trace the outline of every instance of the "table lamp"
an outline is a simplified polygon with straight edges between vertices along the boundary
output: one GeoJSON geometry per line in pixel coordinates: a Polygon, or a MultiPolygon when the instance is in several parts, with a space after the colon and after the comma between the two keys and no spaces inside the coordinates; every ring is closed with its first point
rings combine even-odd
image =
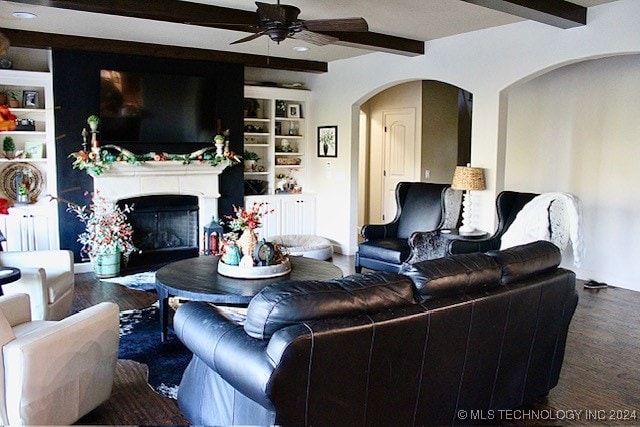
{"type": "Polygon", "coordinates": [[[470,224],[471,214],[471,200],[470,191],[475,190],[484,190],[485,188],[483,169],[478,167],[471,167],[469,163],[467,166],[456,166],[456,167],[451,188],[464,191],[463,198],[462,226],[458,230],[460,234],[470,234],[477,230],[470,224]]]}

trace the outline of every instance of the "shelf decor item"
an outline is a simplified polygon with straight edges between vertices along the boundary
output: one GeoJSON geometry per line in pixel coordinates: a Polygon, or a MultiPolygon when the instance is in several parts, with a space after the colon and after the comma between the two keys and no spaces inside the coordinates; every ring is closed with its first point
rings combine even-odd
{"type": "Polygon", "coordinates": [[[256,153],[251,151],[245,150],[244,153],[243,157],[244,165],[244,170],[247,171],[256,171],[257,167],[257,161],[260,160],[260,156],[256,153]]]}
{"type": "Polygon", "coordinates": [[[122,209],[98,194],[93,195],[91,205],[83,206],[73,203],[67,203],[67,211],[75,214],[78,219],[85,224],[85,231],[78,236],[78,240],[82,245],[82,252],[88,255],[93,265],[96,276],[100,278],[113,277],[120,273],[120,258],[122,257],[126,263],[130,254],[136,249],[133,243],[133,230],[125,215],[134,209],[128,205],[122,209]]]}
{"type": "Polygon", "coordinates": [[[9,136],[5,136],[3,140],[3,148],[4,154],[7,159],[13,159],[15,156],[15,144],[13,138],[9,136]]]}
{"type": "Polygon", "coordinates": [[[19,182],[18,181],[17,188],[16,192],[17,194],[17,203],[22,203],[27,204],[31,202],[29,193],[30,193],[29,186],[30,188],[30,182],[27,180],[19,182]]]}
{"type": "Polygon", "coordinates": [[[6,93],[9,99],[9,107],[14,108],[19,108],[20,106],[20,101],[19,97],[18,92],[14,91],[10,91],[6,93]]]}
{"type": "Polygon", "coordinates": [[[25,144],[25,148],[24,152],[25,154],[25,158],[36,159],[42,159],[44,156],[44,146],[43,142],[39,141],[26,141],[25,144]]]}
{"type": "Polygon", "coordinates": [[[0,132],[5,131],[11,131],[15,130],[16,126],[16,122],[15,121],[17,117],[14,115],[6,105],[0,105],[0,132]]]}
{"type": "Polygon", "coordinates": [[[29,201],[26,203],[32,203],[36,201],[40,195],[44,186],[44,178],[39,169],[30,163],[20,162],[15,162],[4,168],[0,174],[0,181],[2,192],[8,197],[14,201],[18,201],[18,184],[24,181],[25,185],[29,191],[29,201]]]}
{"type": "Polygon", "coordinates": [[[23,95],[23,108],[39,108],[39,96],[37,91],[24,90],[23,95]]]}
{"type": "Polygon", "coordinates": [[[301,104],[288,104],[287,107],[287,118],[301,118],[300,105],[301,104]]]}

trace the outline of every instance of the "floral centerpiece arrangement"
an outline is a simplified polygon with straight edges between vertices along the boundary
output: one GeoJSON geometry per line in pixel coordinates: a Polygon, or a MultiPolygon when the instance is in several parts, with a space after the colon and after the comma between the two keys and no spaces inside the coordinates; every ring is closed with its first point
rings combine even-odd
{"type": "Polygon", "coordinates": [[[255,229],[260,227],[264,216],[274,211],[263,202],[254,202],[250,208],[234,207],[234,215],[227,215],[227,224],[232,231],[224,236],[222,248],[222,262],[229,265],[250,268],[258,266],[268,266],[280,264],[286,259],[286,253],[277,245],[263,240],[259,242],[255,229]],[[256,247],[264,249],[256,251],[256,247]]]}
{"type": "Polygon", "coordinates": [[[85,225],[85,231],[78,236],[78,241],[83,245],[82,252],[88,255],[94,264],[99,260],[101,256],[110,255],[119,256],[121,253],[126,263],[130,254],[136,249],[133,243],[133,230],[125,215],[133,210],[133,206],[126,206],[122,209],[114,203],[108,201],[97,193],[93,195],[92,202],[89,206],[82,206],[69,202],[67,204],[67,211],[74,213],[85,225]]]}

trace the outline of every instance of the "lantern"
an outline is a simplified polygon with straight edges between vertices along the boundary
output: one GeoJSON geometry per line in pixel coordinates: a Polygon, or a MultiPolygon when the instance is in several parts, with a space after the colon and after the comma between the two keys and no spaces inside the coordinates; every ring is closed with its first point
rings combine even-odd
{"type": "Polygon", "coordinates": [[[210,223],[204,226],[204,255],[217,255],[219,251],[221,239],[224,232],[223,228],[215,218],[214,216],[210,223]]]}

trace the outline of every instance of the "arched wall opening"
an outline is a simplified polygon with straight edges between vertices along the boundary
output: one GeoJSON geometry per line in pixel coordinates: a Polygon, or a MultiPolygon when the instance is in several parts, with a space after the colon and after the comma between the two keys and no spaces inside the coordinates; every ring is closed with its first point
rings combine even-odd
{"type": "Polygon", "coordinates": [[[613,285],[637,289],[635,279],[640,271],[636,261],[640,255],[640,243],[630,237],[640,232],[640,194],[635,187],[640,180],[640,169],[636,167],[640,154],[640,127],[638,120],[640,109],[637,99],[640,92],[640,83],[637,78],[640,67],[640,54],[629,54],[586,59],[581,61],[561,65],[544,73],[536,73],[515,83],[502,92],[504,120],[501,124],[504,138],[500,140],[504,170],[504,189],[520,191],[543,192],[562,191],[577,195],[582,202],[582,225],[585,254],[581,266],[574,266],[572,254],[569,250],[563,257],[563,265],[576,271],[579,277],[605,281],[613,285]]]}
{"type": "MultiPolygon", "coordinates": [[[[401,181],[420,181],[438,183],[450,183],[456,165],[470,162],[471,143],[472,95],[463,89],[444,82],[432,80],[413,80],[386,86],[367,98],[359,101],[358,110],[358,146],[354,157],[357,161],[358,227],[368,223],[382,223],[391,221],[395,214],[394,188],[401,181]],[[409,141],[400,141],[390,129],[397,125],[404,129],[407,124],[409,128],[409,141]]],[[[406,137],[405,132],[399,133],[406,137]]]]}

